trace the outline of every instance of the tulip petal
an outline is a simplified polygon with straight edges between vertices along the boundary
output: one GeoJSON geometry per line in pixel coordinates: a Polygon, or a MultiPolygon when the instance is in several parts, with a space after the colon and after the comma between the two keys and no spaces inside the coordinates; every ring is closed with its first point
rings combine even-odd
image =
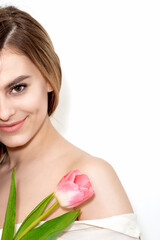
{"type": "Polygon", "coordinates": [[[71,199],[70,199],[69,203],[71,207],[75,207],[84,202],[84,196],[83,192],[78,191],[80,192],[75,193],[71,199]]]}
{"type": "Polygon", "coordinates": [[[74,181],[75,177],[75,176],[80,175],[81,175],[80,171],[78,170],[72,170],[64,176],[64,179],[67,181],[74,181]]]}
{"type": "Polygon", "coordinates": [[[69,191],[65,192],[63,191],[59,191],[55,193],[55,196],[59,203],[62,207],[70,208],[74,207],[74,200],[76,203],[77,206],[77,202],[82,201],[83,201],[83,193],[78,191],[69,191]]]}
{"type": "Polygon", "coordinates": [[[91,196],[95,193],[94,192],[92,188],[91,186],[89,189],[83,189],[84,198],[84,202],[85,201],[91,197],[93,197],[91,196]]]}
{"type": "Polygon", "coordinates": [[[84,187],[89,188],[91,186],[88,176],[84,174],[82,174],[75,177],[75,184],[79,185],[80,187],[84,187]]]}
{"type": "Polygon", "coordinates": [[[77,175],[81,175],[80,171],[78,170],[72,170],[64,176],[59,182],[58,185],[60,185],[67,181],[69,181],[74,182],[75,178],[77,175]]]}
{"type": "Polygon", "coordinates": [[[73,191],[71,190],[75,191],[78,190],[78,185],[75,184],[69,181],[70,182],[65,182],[62,184],[57,186],[57,191],[65,191],[63,192],[69,191],[73,191]]]}

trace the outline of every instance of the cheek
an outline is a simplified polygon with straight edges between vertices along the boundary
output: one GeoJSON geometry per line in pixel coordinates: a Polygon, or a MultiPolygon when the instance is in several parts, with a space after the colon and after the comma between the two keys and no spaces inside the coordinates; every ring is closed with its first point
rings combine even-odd
{"type": "Polygon", "coordinates": [[[2,141],[3,142],[4,140],[4,144],[11,147],[20,146],[26,143],[32,135],[34,135],[41,126],[45,118],[46,118],[48,106],[48,93],[45,87],[44,86],[42,87],[36,88],[36,94],[35,91],[29,91],[25,94],[18,97],[15,97],[11,99],[11,105],[15,110],[15,119],[18,120],[23,118],[24,117],[28,116],[28,119],[24,128],[19,133],[15,132],[15,134],[12,134],[9,139],[6,133],[4,133],[0,134],[0,142],[2,141]]]}
{"type": "Polygon", "coordinates": [[[48,104],[48,93],[42,90],[43,91],[38,91],[35,93],[33,93],[27,94],[20,99],[16,100],[15,105],[17,111],[22,111],[31,114],[37,114],[41,112],[42,114],[43,112],[45,113],[47,112],[48,104]]]}

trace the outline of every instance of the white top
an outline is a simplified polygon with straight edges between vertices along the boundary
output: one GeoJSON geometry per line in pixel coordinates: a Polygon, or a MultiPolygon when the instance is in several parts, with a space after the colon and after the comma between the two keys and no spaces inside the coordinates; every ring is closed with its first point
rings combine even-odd
{"type": "MultiPolygon", "coordinates": [[[[137,221],[136,215],[134,214],[122,214],[124,215],[120,215],[107,218],[90,220],[76,221],[74,221],[69,227],[68,226],[58,238],[57,236],[57,240],[72,240],[79,239],[83,238],[83,240],[98,240],[96,239],[105,240],[133,240],[140,239],[142,240],[140,230],[137,221]]],[[[15,227],[15,231],[17,231],[21,224],[16,224],[15,227]]],[[[0,239],[2,234],[2,229],[0,229],[0,239]]],[[[42,224],[45,222],[43,221],[40,223],[42,224]]]]}

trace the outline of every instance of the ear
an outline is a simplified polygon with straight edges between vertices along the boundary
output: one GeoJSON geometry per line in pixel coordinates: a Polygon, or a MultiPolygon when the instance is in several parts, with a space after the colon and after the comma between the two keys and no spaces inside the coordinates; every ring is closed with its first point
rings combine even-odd
{"type": "Polygon", "coordinates": [[[49,82],[47,80],[47,92],[52,92],[53,90],[53,88],[49,82]]]}

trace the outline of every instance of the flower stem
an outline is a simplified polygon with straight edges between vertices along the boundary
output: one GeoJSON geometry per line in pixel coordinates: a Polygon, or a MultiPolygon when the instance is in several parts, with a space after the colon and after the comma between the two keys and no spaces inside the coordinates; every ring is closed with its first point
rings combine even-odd
{"type": "Polygon", "coordinates": [[[28,226],[24,231],[17,239],[18,240],[19,240],[28,232],[33,228],[43,219],[55,208],[59,205],[59,202],[57,201],[47,210],[38,218],[33,222],[32,221],[31,225],[28,226]]]}

